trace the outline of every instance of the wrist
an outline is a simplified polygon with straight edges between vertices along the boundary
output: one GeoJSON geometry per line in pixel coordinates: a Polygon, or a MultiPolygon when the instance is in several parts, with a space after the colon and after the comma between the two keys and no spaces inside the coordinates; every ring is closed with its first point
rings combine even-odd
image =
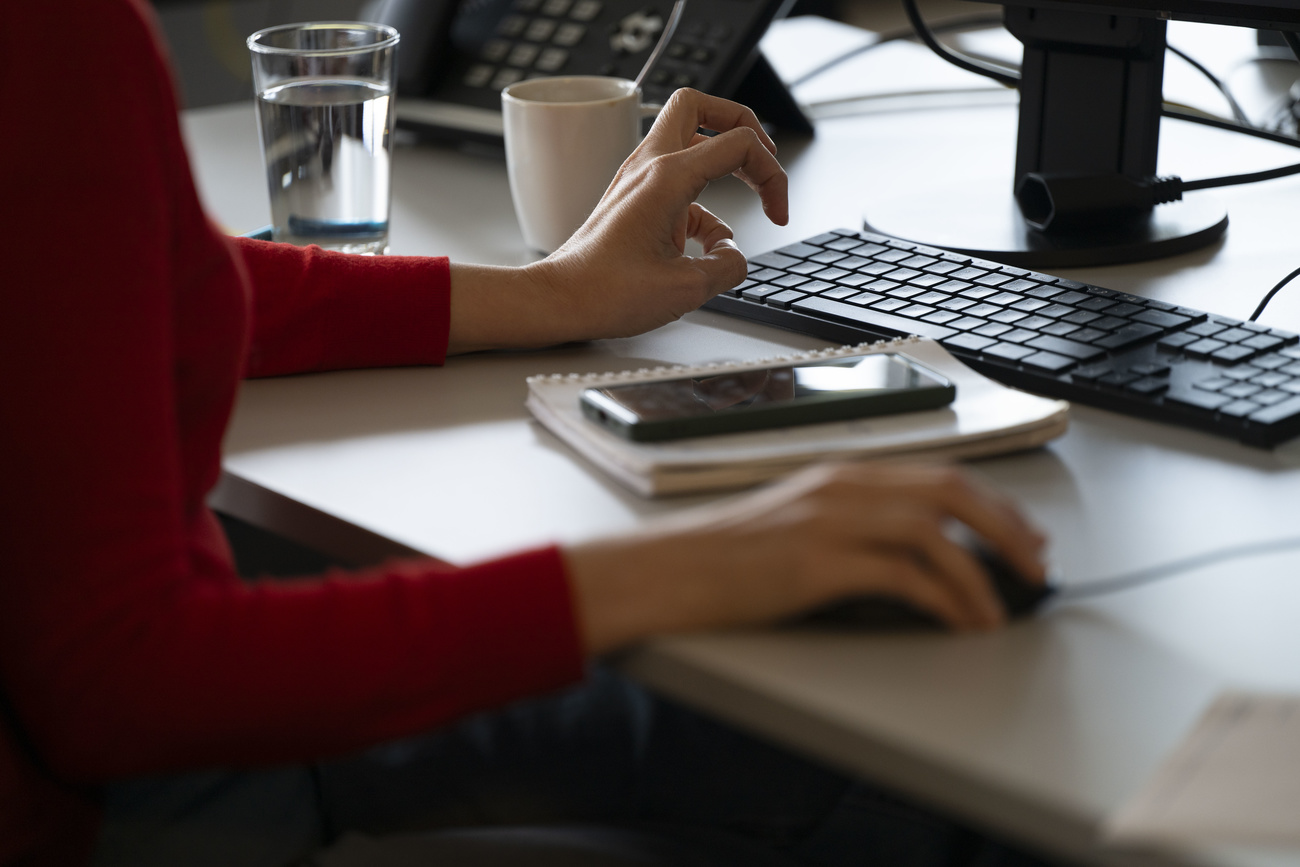
{"type": "Polygon", "coordinates": [[[531,265],[519,267],[451,264],[449,355],[483,350],[536,348],[571,340],[562,330],[563,312],[557,308],[557,295],[551,282],[545,279],[546,272],[531,265]]]}

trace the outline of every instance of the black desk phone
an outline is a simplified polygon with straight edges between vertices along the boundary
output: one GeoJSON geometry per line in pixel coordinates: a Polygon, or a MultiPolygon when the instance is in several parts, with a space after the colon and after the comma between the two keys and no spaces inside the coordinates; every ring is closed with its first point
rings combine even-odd
{"type": "MultiPolygon", "coordinates": [[[[499,91],[518,80],[541,75],[611,75],[635,79],[667,22],[671,0],[384,0],[371,10],[371,19],[394,26],[401,35],[398,64],[397,115],[399,126],[440,137],[499,142],[502,134],[499,91]]],[[[757,47],[770,22],[786,13],[794,0],[689,0],[672,41],[642,84],[646,102],[664,102],[674,89],[687,86],[747,103],[767,123],[811,134],[812,127],[757,47]]]]}

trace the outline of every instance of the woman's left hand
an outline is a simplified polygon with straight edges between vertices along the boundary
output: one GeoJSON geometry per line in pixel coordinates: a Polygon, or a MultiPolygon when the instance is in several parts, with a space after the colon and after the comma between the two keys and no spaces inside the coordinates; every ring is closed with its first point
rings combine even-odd
{"type": "Polygon", "coordinates": [[[453,266],[451,352],[497,347],[549,345],[568,341],[627,336],[651,330],[676,319],[744,279],[747,261],[733,241],[731,228],[695,201],[709,182],[733,174],[757,192],[767,217],[781,226],[788,220],[787,176],[775,158],[775,145],[747,107],[689,89],[676,90],[643,142],[624,163],[590,218],[560,249],[546,259],[520,269],[453,266]],[[700,242],[701,255],[686,256],[687,239],[700,242]],[[511,301],[493,300],[508,291],[511,301]],[[717,135],[700,135],[701,127],[717,135]]]}

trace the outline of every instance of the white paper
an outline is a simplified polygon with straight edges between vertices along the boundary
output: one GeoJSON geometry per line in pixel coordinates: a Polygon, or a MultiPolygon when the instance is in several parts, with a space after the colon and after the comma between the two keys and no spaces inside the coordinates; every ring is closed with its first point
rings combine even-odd
{"type": "Polygon", "coordinates": [[[1300,696],[1230,693],[1218,698],[1145,786],[1117,812],[1107,828],[1108,836],[1117,842],[1179,844],[1230,844],[1300,850],[1300,696]]]}

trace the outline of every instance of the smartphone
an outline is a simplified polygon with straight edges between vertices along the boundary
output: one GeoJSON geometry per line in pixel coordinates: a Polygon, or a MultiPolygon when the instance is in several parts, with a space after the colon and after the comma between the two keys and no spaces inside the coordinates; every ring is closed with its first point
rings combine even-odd
{"type": "Polygon", "coordinates": [[[630,440],[653,441],[841,420],[938,408],[951,404],[955,397],[956,387],[943,376],[905,356],[893,353],[877,353],[743,371],[644,383],[633,383],[586,389],[581,395],[581,408],[587,418],[630,440]]]}

